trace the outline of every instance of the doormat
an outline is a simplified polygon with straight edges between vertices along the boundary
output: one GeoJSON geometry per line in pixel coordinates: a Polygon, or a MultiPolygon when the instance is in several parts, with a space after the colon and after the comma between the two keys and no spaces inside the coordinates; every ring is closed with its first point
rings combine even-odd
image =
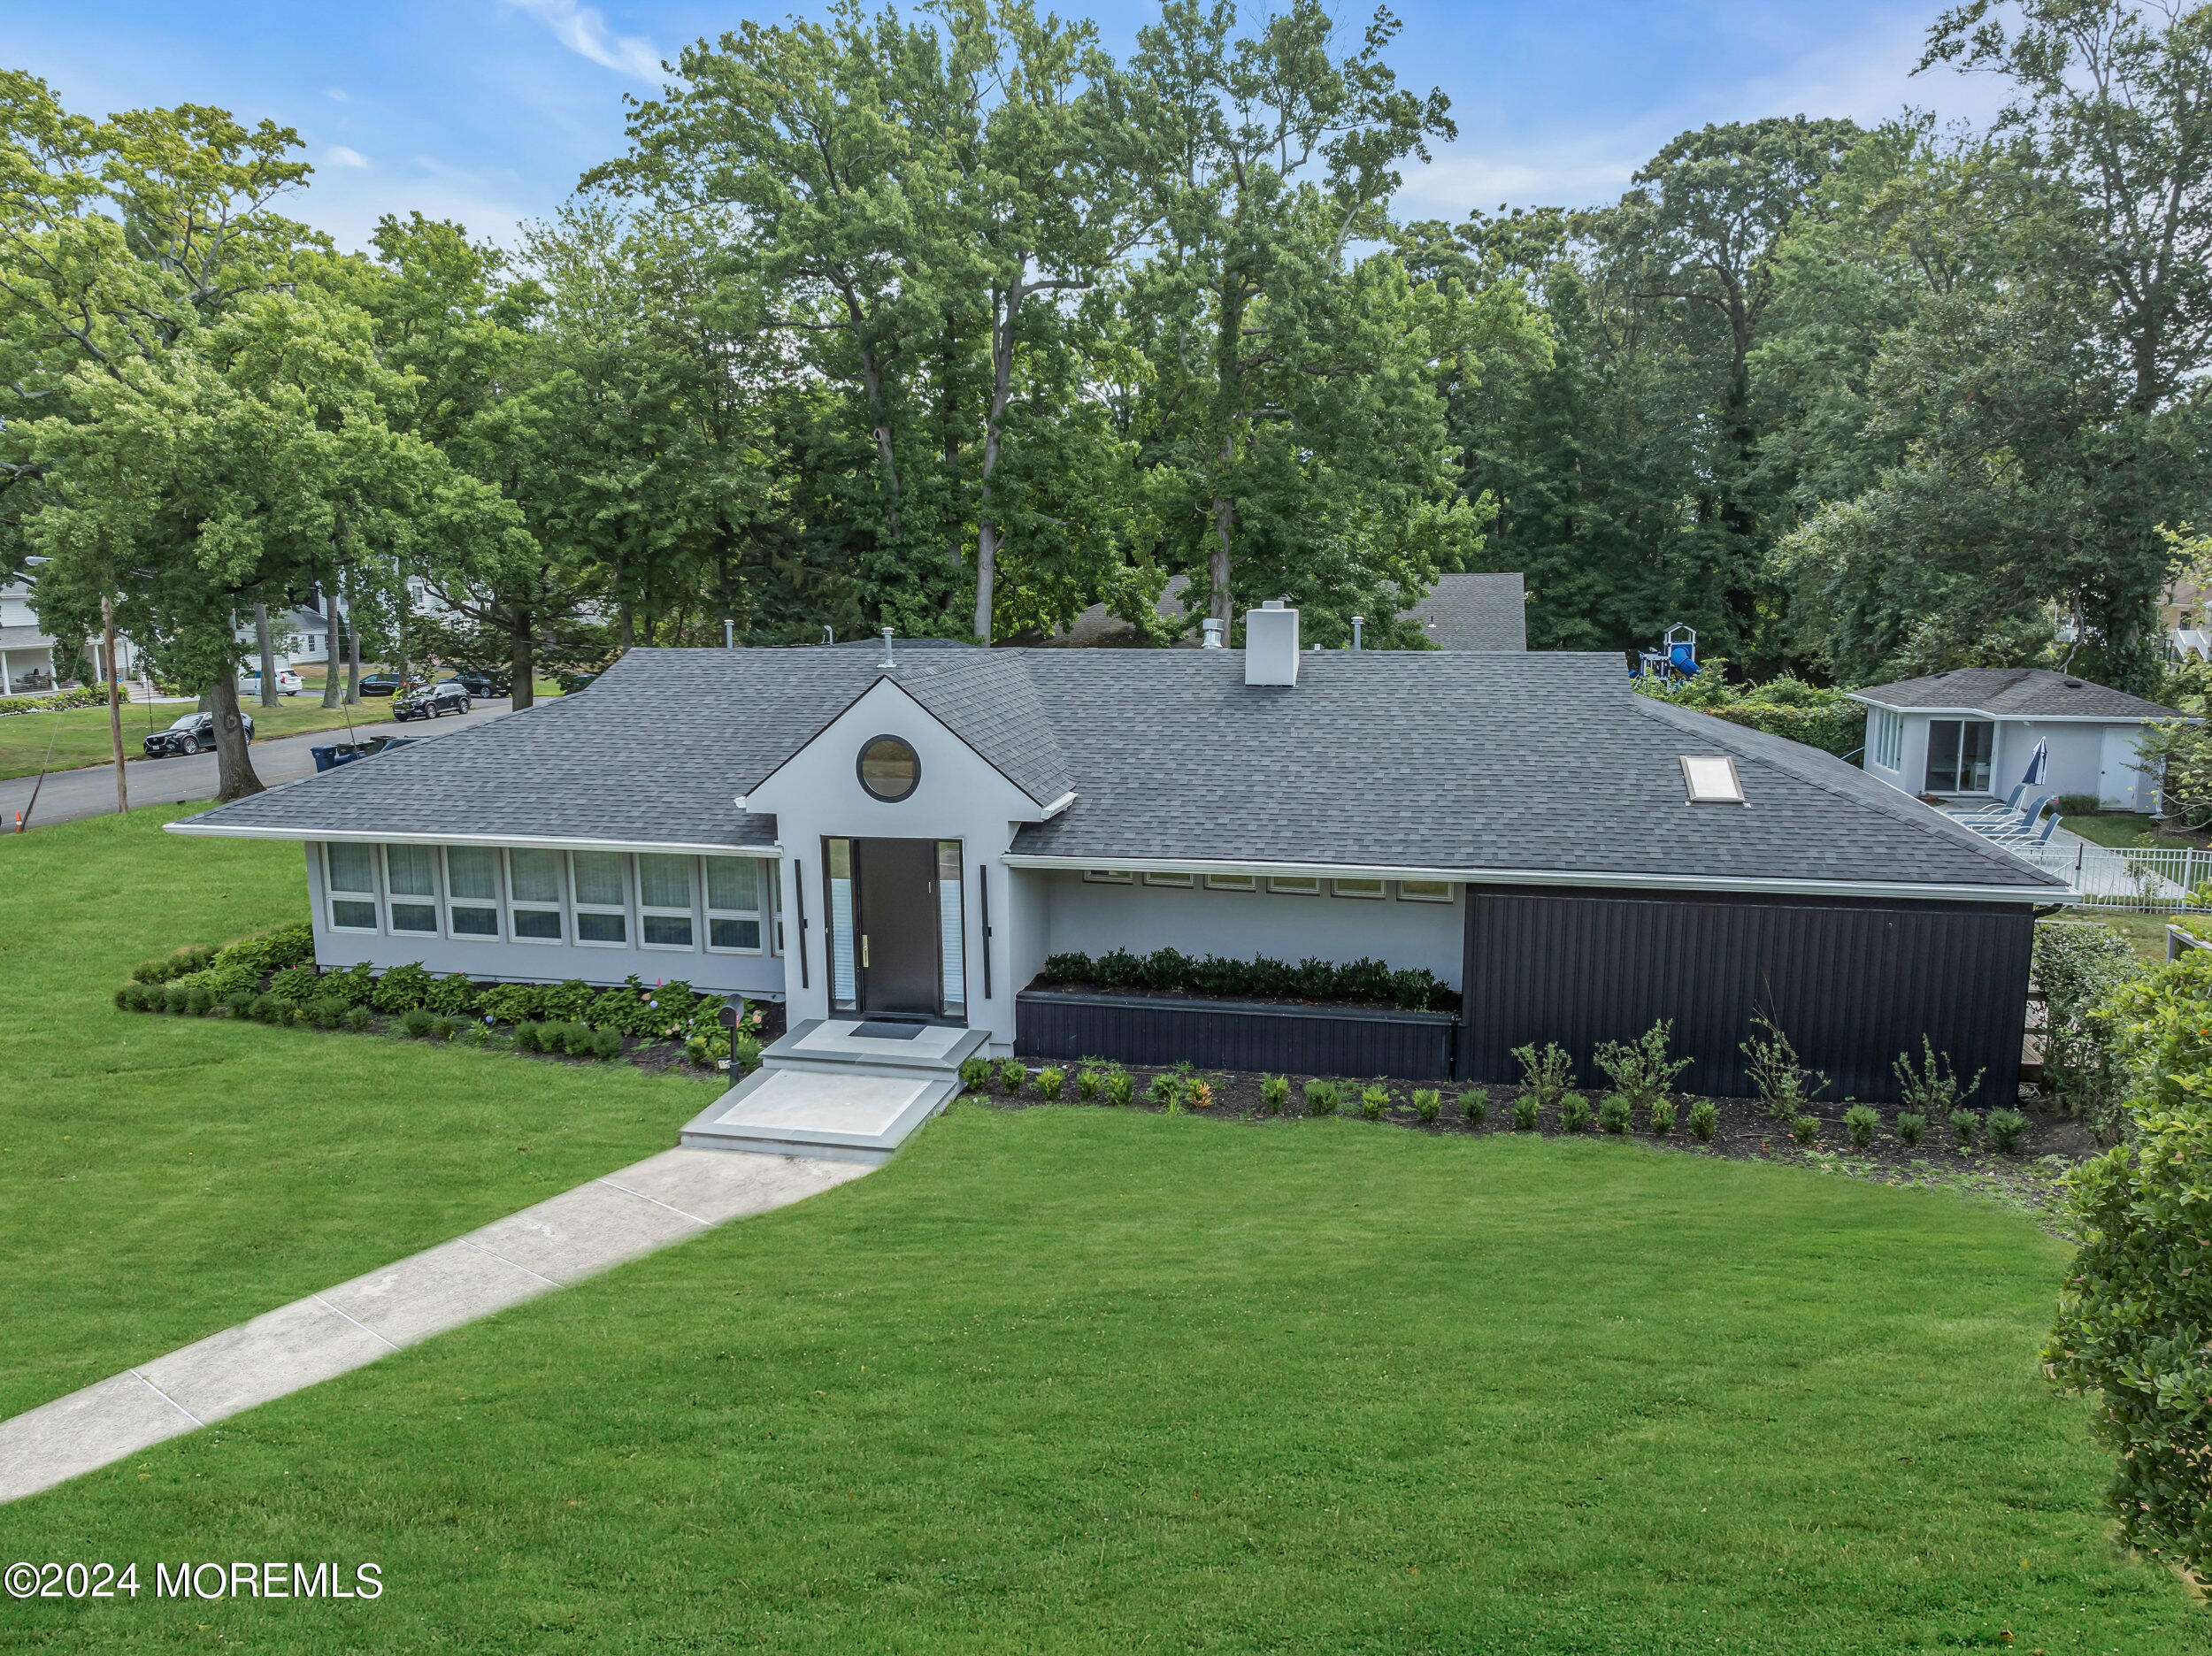
{"type": "Polygon", "coordinates": [[[902,1040],[916,1039],[925,1025],[864,1020],[853,1031],[854,1037],[869,1039],[902,1040]]]}

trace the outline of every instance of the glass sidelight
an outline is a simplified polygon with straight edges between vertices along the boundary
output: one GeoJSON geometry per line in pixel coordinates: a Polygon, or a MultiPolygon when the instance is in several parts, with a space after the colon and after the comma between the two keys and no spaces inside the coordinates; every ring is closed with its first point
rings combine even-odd
{"type": "Polygon", "coordinates": [[[835,1010],[856,1010],[858,1002],[856,967],[855,895],[852,841],[848,839],[831,839],[825,841],[829,898],[829,954],[831,1005],[835,1010]]]}
{"type": "Polygon", "coordinates": [[[947,1016],[965,1017],[964,997],[962,844],[955,840],[936,842],[936,880],[939,921],[940,976],[942,1013],[947,1016]]]}

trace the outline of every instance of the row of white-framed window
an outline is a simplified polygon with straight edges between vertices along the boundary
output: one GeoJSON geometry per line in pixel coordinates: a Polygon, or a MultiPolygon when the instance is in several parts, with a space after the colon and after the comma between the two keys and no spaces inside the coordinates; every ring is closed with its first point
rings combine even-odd
{"type": "MultiPolygon", "coordinates": [[[[1334,897],[1380,901],[1394,893],[1399,901],[1448,903],[1453,901],[1451,882],[1440,880],[1386,880],[1379,878],[1323,878],[1317,877],[1266,877],[1206,874],[1202,884],[1207,890],[1250,893],[1263,889],[1273,894],[1320,895],[1325,891],[1334,897]]],[[[1202,878],[1189,872],[1143,872],[1141,881],[1145,886],[1194,890],[1202,878]]],[[[1083,880],[1101,884],[1130,885],[1139,878],[1129,870],[1086,870],[1083,880]]]]}
{"type": "Polygon", "coordinates": [[[1873,711],[1869,743],[1870,762],[1876,766],[1893,770],[1901,769],[1904,727],[1905,721],[1901,715],[1886,709],[1877,708],[1873,711]]]}
{"type": "Polygon", "coordinates": [[[487,941],[749,954],[780,953],[778,865],[759,858],[472,847],[330,842],[322,847],[327,922],[333,932],[487,941]]]}

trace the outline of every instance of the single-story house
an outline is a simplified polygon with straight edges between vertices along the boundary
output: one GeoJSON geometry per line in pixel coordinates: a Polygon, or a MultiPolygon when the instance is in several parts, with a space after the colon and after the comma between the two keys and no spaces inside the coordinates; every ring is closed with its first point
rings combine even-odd
{"type": "Polygon", "coordinates": [[[988,1053],[1510,1082],[1521,1045],[1559,1041],[1592,1084],[1594,1047],[1671,1018],[1693,1090],[1746,1091],[1740,1047],[1755,1014],[1771,1014],[1841,1096],[1893,1097],[1893,1059],[1928,1037],[1992,1102],[2009,1100],[2020,1050],[2034,908],[2066,895],[2062,882],[1830,755],[1635,694],[1613,654],[1299,651],[1297,610],[1271,606],[1248,613],[1248,648],[1163,651],[1022,649],[887,640],[796,648],[632,649],[585,692],[247,798],[170,825],[173,832],[303,841],[319,960],[465,972],[480,980],[666,981],[785,1002],[790,1019],[910,1021],[985,1031],[988,1053]],[[1059,993],[1038,980],[1048,956],[1174,948],[1188,954],[1425,967],[1457,996],[1454,1012],[1059,993]]]}
{"type": "Polygon", "coordinates": [[[2177,710],[2066,674],[2039,668],[1960,669],[1848,693],[1869,707],[1864,758],[1867,773],[1908,793],[1946,799],[2007,794],[2024,776],[2039,743],[2046,745],[2047,768],[2038,791],[2057,795],[2093,795],[2107,809],[2142,812],[2155,810],[2159,777],[2139,753],[2146,724],[2186,717],[2177,710]]]}
{"type": "MultiPolygon", "coordinates": [[[[36,565],[45,561],[33,558],[29,572],[0,585],[0,696],[51,691],[57,687],[56,639],[43,631],[31,601],[36,565]]],[[[136,652],[127,637],[119,636],[117,653],[121,677],[129,678],[136,671],[136,652]]],[[[96,637],[86,642],[96,683],[104,668],[104,640],[96,637]]],[[[62,663],[62,680],[73,679],[74,663],[62,663]]]]}

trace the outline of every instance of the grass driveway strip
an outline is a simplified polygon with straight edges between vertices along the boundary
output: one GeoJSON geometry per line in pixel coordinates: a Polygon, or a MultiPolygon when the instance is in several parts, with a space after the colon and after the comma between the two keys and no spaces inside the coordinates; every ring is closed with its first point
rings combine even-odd
{"type": "Polygon", "coordinates": [[[101,817],[0,839],[0,1415],[12,1414],[303,1295],[373,1269],[665,1147],[709,1093],[695,1081],[651,1077],[624,1066],[560,1070],[502,1054],[243,1023],[120,1013],[108,997],[137,962],[185,942],[217,943],[306,916],[303,854],[294,844],[180,840],[159,825],[197,807],[176,807],[101,817]]]}
{"type": "Polygon", "coordinates": [[[10,1606],[21,1649],[298,1651],[1295,1652],[2200,1652],[2207,1620],[2169,1575],[2110,1551],[2079,1408],[2045,1392],[2033,1361],[2065,1251],[2019,1216],[1944,1192],[1908,1191],[1614,1143],[1438,1138],[1344,1120],[1249,1125],[1078,1107],[1007,1112],[956,1106],[882,1171],[799,1207],[736,1225],[0,1511],[0,1557],[373,1560],[388,1585],[374,1604],[250,1600],[10,1606]]]}

